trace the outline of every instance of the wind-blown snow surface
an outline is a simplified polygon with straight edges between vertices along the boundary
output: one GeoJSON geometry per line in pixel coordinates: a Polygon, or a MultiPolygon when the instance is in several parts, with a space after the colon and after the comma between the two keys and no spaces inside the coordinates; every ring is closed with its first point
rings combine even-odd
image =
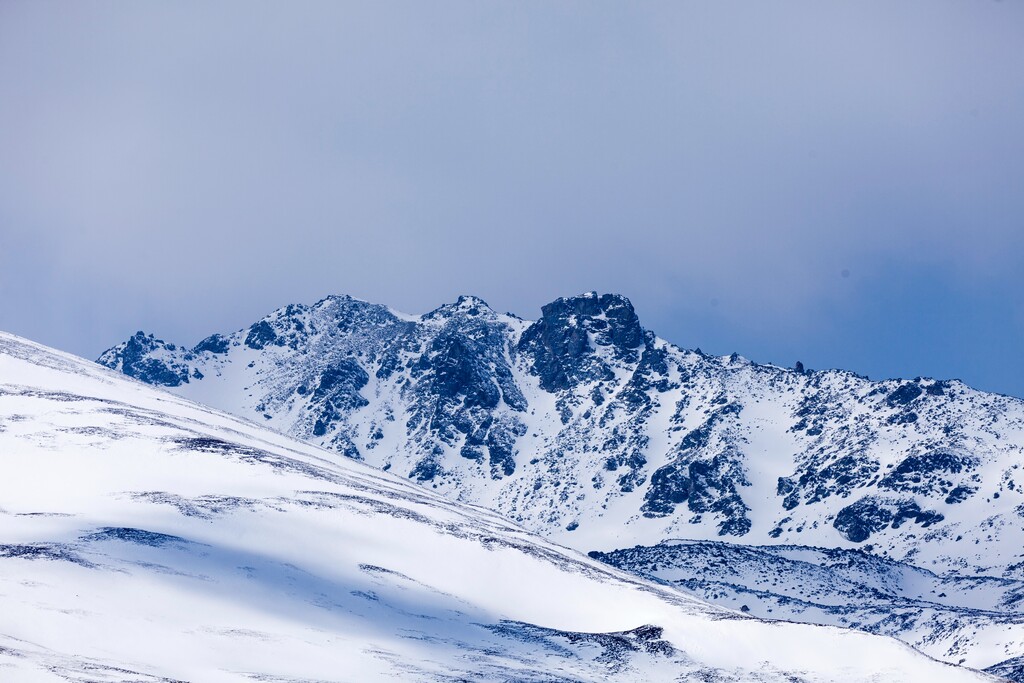
{"type": "Polygon", "coordinates": [[[551,544],[482,509],[455,504],[415,485],[122,377],[97,365],[0,333],[0,679],[6,681],[357,681],[380,680],[445,681],[760,680],[982,681],[988,677],[931,660],[893,640],[850,631],[749,619],[630,576],[551,544]]]}

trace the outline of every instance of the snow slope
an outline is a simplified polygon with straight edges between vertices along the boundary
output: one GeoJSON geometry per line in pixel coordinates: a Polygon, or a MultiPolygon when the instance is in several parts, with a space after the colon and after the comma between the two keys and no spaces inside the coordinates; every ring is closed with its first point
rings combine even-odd
{"type": "Polygon", "coordinates": [[[940,576],[909,564],[883,559],[862,551],[791,546],[748,546],[717,542],[677,540],[650,547],[638,547],[590,555],[622,569],[668,583],[686,593],[760,617],[819,624],[832,624],[898,637],[923,652],[943,660],[1024,678],[1020,653],[1024,650],[1024,581],[991,577],[940,576]]]}
{"type": "Polygon", "coordinates": [[[453,503],[419,486],[123,377],[97,365],[0,333],[0,679],[7,681],[517,681],[692,680],[715,681],[978,681],[995,679],[928,659],[895,640],[850,631],[750,619],[624,573],[543,540],[481,508],[453,503]]]}

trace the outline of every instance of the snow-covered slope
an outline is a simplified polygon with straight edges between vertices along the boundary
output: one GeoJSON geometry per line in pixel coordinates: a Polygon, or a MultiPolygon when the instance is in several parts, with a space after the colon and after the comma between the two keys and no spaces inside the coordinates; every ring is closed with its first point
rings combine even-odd
{"type": "Polygon", "coordinates": [[[0,680],[9,681],[560,681],[651,680],[756,681],[982,681],[986,676],[936,662],[891,639],[839,629],[754,620],[636,578],[542,540],[486,510],[453,503],[411,483],[122,377],[97,365],[0,333],[0,680]]]}
{"type": "Polygon", "coordinates": [[[187,349],[140,334],[102,354],[101,364],[412,479],[453,498],[490,507],[559,542],[584,551],[656,544],[667,538],[730,539],[755,544],[794,544],[862,549],[936,571],[1024,578],[1024,401],[976,391],[959,382],[923,379],[874,382],[845,371],[809,371],[756,364],[737,356],[714,357],[675,346],[642,329],[629,301],[620,296],[589,294],[548,303],[536,323],[496,313],[478,299],[466,296],[421,317],[345,297],[329,297],[311,306],[290,305],[235,333],[210,337],[187,349]]]}
{"type": "Polygon", "coordinates": [[[670,541],[651,547],[638,547],[591,555],[614,566],[673,585],[684,592],[760,617],[821,624],[833,624],[897,637],[933,657],[1024,679],[1024,663],[1019,653],[1024,652],[1024,581],[989,577],[940,576],[911,565],[883,559],[858,550],[825,549],[796,546],[746,546],[720,542],[670,541]]]}

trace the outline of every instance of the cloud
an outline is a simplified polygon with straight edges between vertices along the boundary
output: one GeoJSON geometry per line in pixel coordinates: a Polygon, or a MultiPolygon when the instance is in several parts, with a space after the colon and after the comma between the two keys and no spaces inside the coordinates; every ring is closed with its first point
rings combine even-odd
{"type": "Polygon", "coordinates": [[[791,346],[830,321],[830,311],[856,309],[866,295],[858,282],[899,291],[906,273],[937,267],[959,292],[1024,291],[1016,257],[1024,246],[1024,198],[1017,185],[1024,172],[1024,75],[1019,31],[1024,10],[1018,3],[905,2],[829,6],[818,3],[514,3],[267,3],[76,5],[14,2],[0,6],[0,218],[7,248],[0,257],[5,300],[0,325],[90,355],[144,323],[185,342],[251,320],[277,305],[343,291],[418,313],[467,291],[528,317],[553,296],[597,288],[626,292],[665,336],[689,336],[688,322],[736,334],[735,345],[754,356],[765,334],[789,336],[791,346]],[[91,322],[69,327],[76,314],[91,322]]]}

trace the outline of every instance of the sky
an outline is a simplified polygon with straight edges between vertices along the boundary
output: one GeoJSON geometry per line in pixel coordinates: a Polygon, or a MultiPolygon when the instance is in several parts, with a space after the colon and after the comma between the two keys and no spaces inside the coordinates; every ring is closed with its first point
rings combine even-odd
{"type": "Polygon", "coordinates": [[[873,377],[956,377],[980,388],[1024,397],[1024,3],[1008,0],[861,0],[846,2],[391,2],[62,2],[3,0],[0,4],[0,329],[91,358],[140,329],[183,345],[246,326],[277,307],[343,293],[419,314],[466,293],[532,320],[551,299],[587,291],[618,292],[631,298],[644,326],[680,346],[786,365],[850,369],[873,377]]]}

